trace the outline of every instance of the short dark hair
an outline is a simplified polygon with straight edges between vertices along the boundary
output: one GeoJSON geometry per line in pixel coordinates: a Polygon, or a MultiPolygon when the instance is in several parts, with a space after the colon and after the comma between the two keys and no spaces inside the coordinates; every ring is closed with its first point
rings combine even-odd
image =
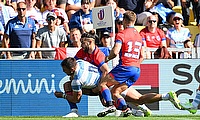
{"type": "Polygon", "coordinates": [[[184,46],[186,49],[186,44],[191,41],[189,40],[185,40],[184,42],[184,46]]]}
{"type": "Polygon", "coordinates": [[[170,18],[174,15],[175,15],[176,12],[170,12],[166,17],[166,21],[169,23],[170,22],[170,18]]]}
{"type": "Polygon", "coordinates": [[[81,31],[77,28],[73,28],[69,30],[71,31],[69,32],[79,31],[79,32],[81,31]]]}
{"type": "Polygon", "coordinates": [[[70,69],[75,67],[77,63],[76,64],[76,59],[72,57],[67,57],[69,58],[65,58],[61,63],[61,66],[65,66],[66,68],[70,69]]]}
{"type": "Polygon", "coordinates": [[[26,2],[22,1],[21,1],[17,3],[17,9],[19,6],[19,4],[24,3],[22,4],[26,5],[26,2]]]}
{"type": "Polygon", "coordinates": [[[89,32],[86,32],[82,34],[81,38],[93,38],[95,41],[96,37],[96,34],[94,30],[90,30],[89,32]]]}
{"type": "Polygon", "coordinates": [[[84,4],[90,4],[91,3],[90,0],[81,0],[81,5],[84,4]]]}

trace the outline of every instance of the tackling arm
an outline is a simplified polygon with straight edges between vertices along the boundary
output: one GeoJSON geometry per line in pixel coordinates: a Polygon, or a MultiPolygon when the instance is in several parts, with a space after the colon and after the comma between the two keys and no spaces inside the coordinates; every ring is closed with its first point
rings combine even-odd
{"type": "Polygon", "coordinates": [[[120,43],[115,43],[115,44],[111,51],[110,52],[110,53],[108,57],[107,56],[105,62],[109,62],[108,61],[113,59],[114,58],[119,54],[122,44],[120,43]]]}

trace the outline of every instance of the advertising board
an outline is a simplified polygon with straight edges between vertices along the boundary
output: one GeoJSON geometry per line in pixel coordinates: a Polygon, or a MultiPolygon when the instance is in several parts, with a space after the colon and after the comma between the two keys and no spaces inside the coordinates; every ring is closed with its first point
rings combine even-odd
{"type": "MultiPolygon", "coordinates": [[[[66,100],[59,98],[59,99],[54,96],[54,90],[63,91],[62,84],[69,79],[64,74],[60,65],[61,60],[0,60],[0,116],[61,116],[67,114],[70,110],[69,106],[66,100]]],[[[195,92],[200,82],[200,68],[199,59],[177,59],[163,60],[155,59],[153,60],[144,60],[141,66],[141,76],[134,86],[138,90],[143,94],[151,92],[160,93],[166,93],[172,90],[176,92],[179,99],[184,103],[187,99],[192,100],[195,96],[195,92]]],[[[82,98],[80,103],[78,103],[79,112],[82,116],[89,115],[95,115],[104,108],[103,107],[100,102],[97,96],[85,96],[85,94],[82,98]]],[[[189,111],[178,110],[168,101],[162,101],[151,104],[146,104],[153,112],[153,114],[189,114],[189,111]]]]}

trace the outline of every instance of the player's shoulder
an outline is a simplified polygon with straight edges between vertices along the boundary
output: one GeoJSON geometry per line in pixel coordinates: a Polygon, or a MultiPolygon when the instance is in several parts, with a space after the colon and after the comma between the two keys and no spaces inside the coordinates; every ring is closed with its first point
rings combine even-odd
{"type": "Polygon", "coordinates": [[[35,21],[32,17],[31,19],[31,16],[27,16],[29,17],[25,17],[27,18],[27,22],[30,23],[35,23],[35,21]]]}
{"type": "Polygon", "coordinates": [[[156,32],[157,31],[165,33],[164,32],[162,29],[158,28],[156,28],[156,32]]]}
{"type": "Polygon", "coordinates": [[[40,34],[47,34],[48,32],[48,26],[47,25],[43,26],[45,27],[39,28],[37,33],[40,34]]]}
{"type": "Polygon", "coordinates": [[[190,31],[189,28],[185,27],[181,27],[181,29],[186,31],[190,31]]]}
{"type": "Polygon", "coordinates": [[[82,48],[80,49],[79,49],[77,53],[79,53],[83,54],[84,52],[83,48],[82,48]]]}
{"type": "Polygon", "coordinates": [[[89,62],[82,59],[78,59],[77,61],[76,59],[76,63],[81,64],[92,64],[90,63],[89,62]]]}
{"type": "Polygon", "coordinates": [[[83,63],[83,64],[88,62],[81,59],[79,59],[75,61],[77,62],[75,63],[79,64],[83,63]]]}
{"type": "Polygon", "coordinates": [[[18,17],[17,16],[9,20],[7,24],[13,24],[17,22],[18,21],[18,17]]]}
{"type": "Polygon", "coordinates": [[[100,55],[104,55],[104,54],[98,46],[96,46],[95,49],[94,54],[100,55]]]}
{"type": "Polygon", "coordinates": [[[81,68],[85,68],[89,66],[91,66],[95,67],[96,66],[87,61],[80,59],[79,58],[76,62],[81,68]]]}
{"type": "Polygon", "coordinates": [[[132,27],[128,28],[123,31],[125,35],[126,34],[130,34],[128,35],[135,34],[139,34],[138,30],[136,28],[132,27]]]}

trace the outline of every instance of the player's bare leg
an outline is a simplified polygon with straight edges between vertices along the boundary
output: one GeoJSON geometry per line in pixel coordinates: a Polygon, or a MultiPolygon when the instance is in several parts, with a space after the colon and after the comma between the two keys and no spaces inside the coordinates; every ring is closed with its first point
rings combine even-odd
{"type": "Polygon", "coordinates": [[[152,103],[157,102],[163,100],[168,100],[174,104],[174,105],[177,109],[181,109],[180,102],[177,97],[175,92],[171,91],[170,92],[165,94],[149,93],[142,95],[136,91],[133,87],[129,87],[127,92],[125,98],[126,101],[137,105],[138,103],[138,105],[142,105],[148,103],[152,103]]]}
{"type": "Polygon", "coordinates": [[[132,109],[132,114],[135,116],[147,116],[145,117],[151,116],[152,113],[150,109],[144,104],[142,105],[136,104],[135,99],[136,101],[143,95],[141,94],[131,86],[132,87],[130,87],[126,90],[123,92],[122,91],[122,95],[125,99],[126,100],[129,107],[134,108],[136,106],[139,110],[132,109]],[[132,102],[129,102],[130,101],[132,102]]]}
{"type": "Polygon", "coordinates": [[[122,113],[124,117],[130,116],[132,114],[132,110],[131,112],[130,109],[125,102],[125,106],[124,104],[123,106],[120,102],[123,100],[126,101],[125,100],[121,94],[121,93],[127,89],[129,87],[125,84],[127,83],[125,83],[121,84],[113,85],[115,86],[111,89],[112,97],[116,104],[115,106],[119,109],[122,110],[122,113]]]}
{"type": "Polygon", "coordinates": [[[116,84],[120,84],[112,78],[108,73],[105,77],[103,77],[99,83],[99,90],[101,93],[103,98],[106,102],[106,108],[98,113],[97,116],[99,117],[103,117],[110,113],[112,113],[116,111],[116,107],[114,106],[111,92],[109,88],[111,86],[116,84]]]}

